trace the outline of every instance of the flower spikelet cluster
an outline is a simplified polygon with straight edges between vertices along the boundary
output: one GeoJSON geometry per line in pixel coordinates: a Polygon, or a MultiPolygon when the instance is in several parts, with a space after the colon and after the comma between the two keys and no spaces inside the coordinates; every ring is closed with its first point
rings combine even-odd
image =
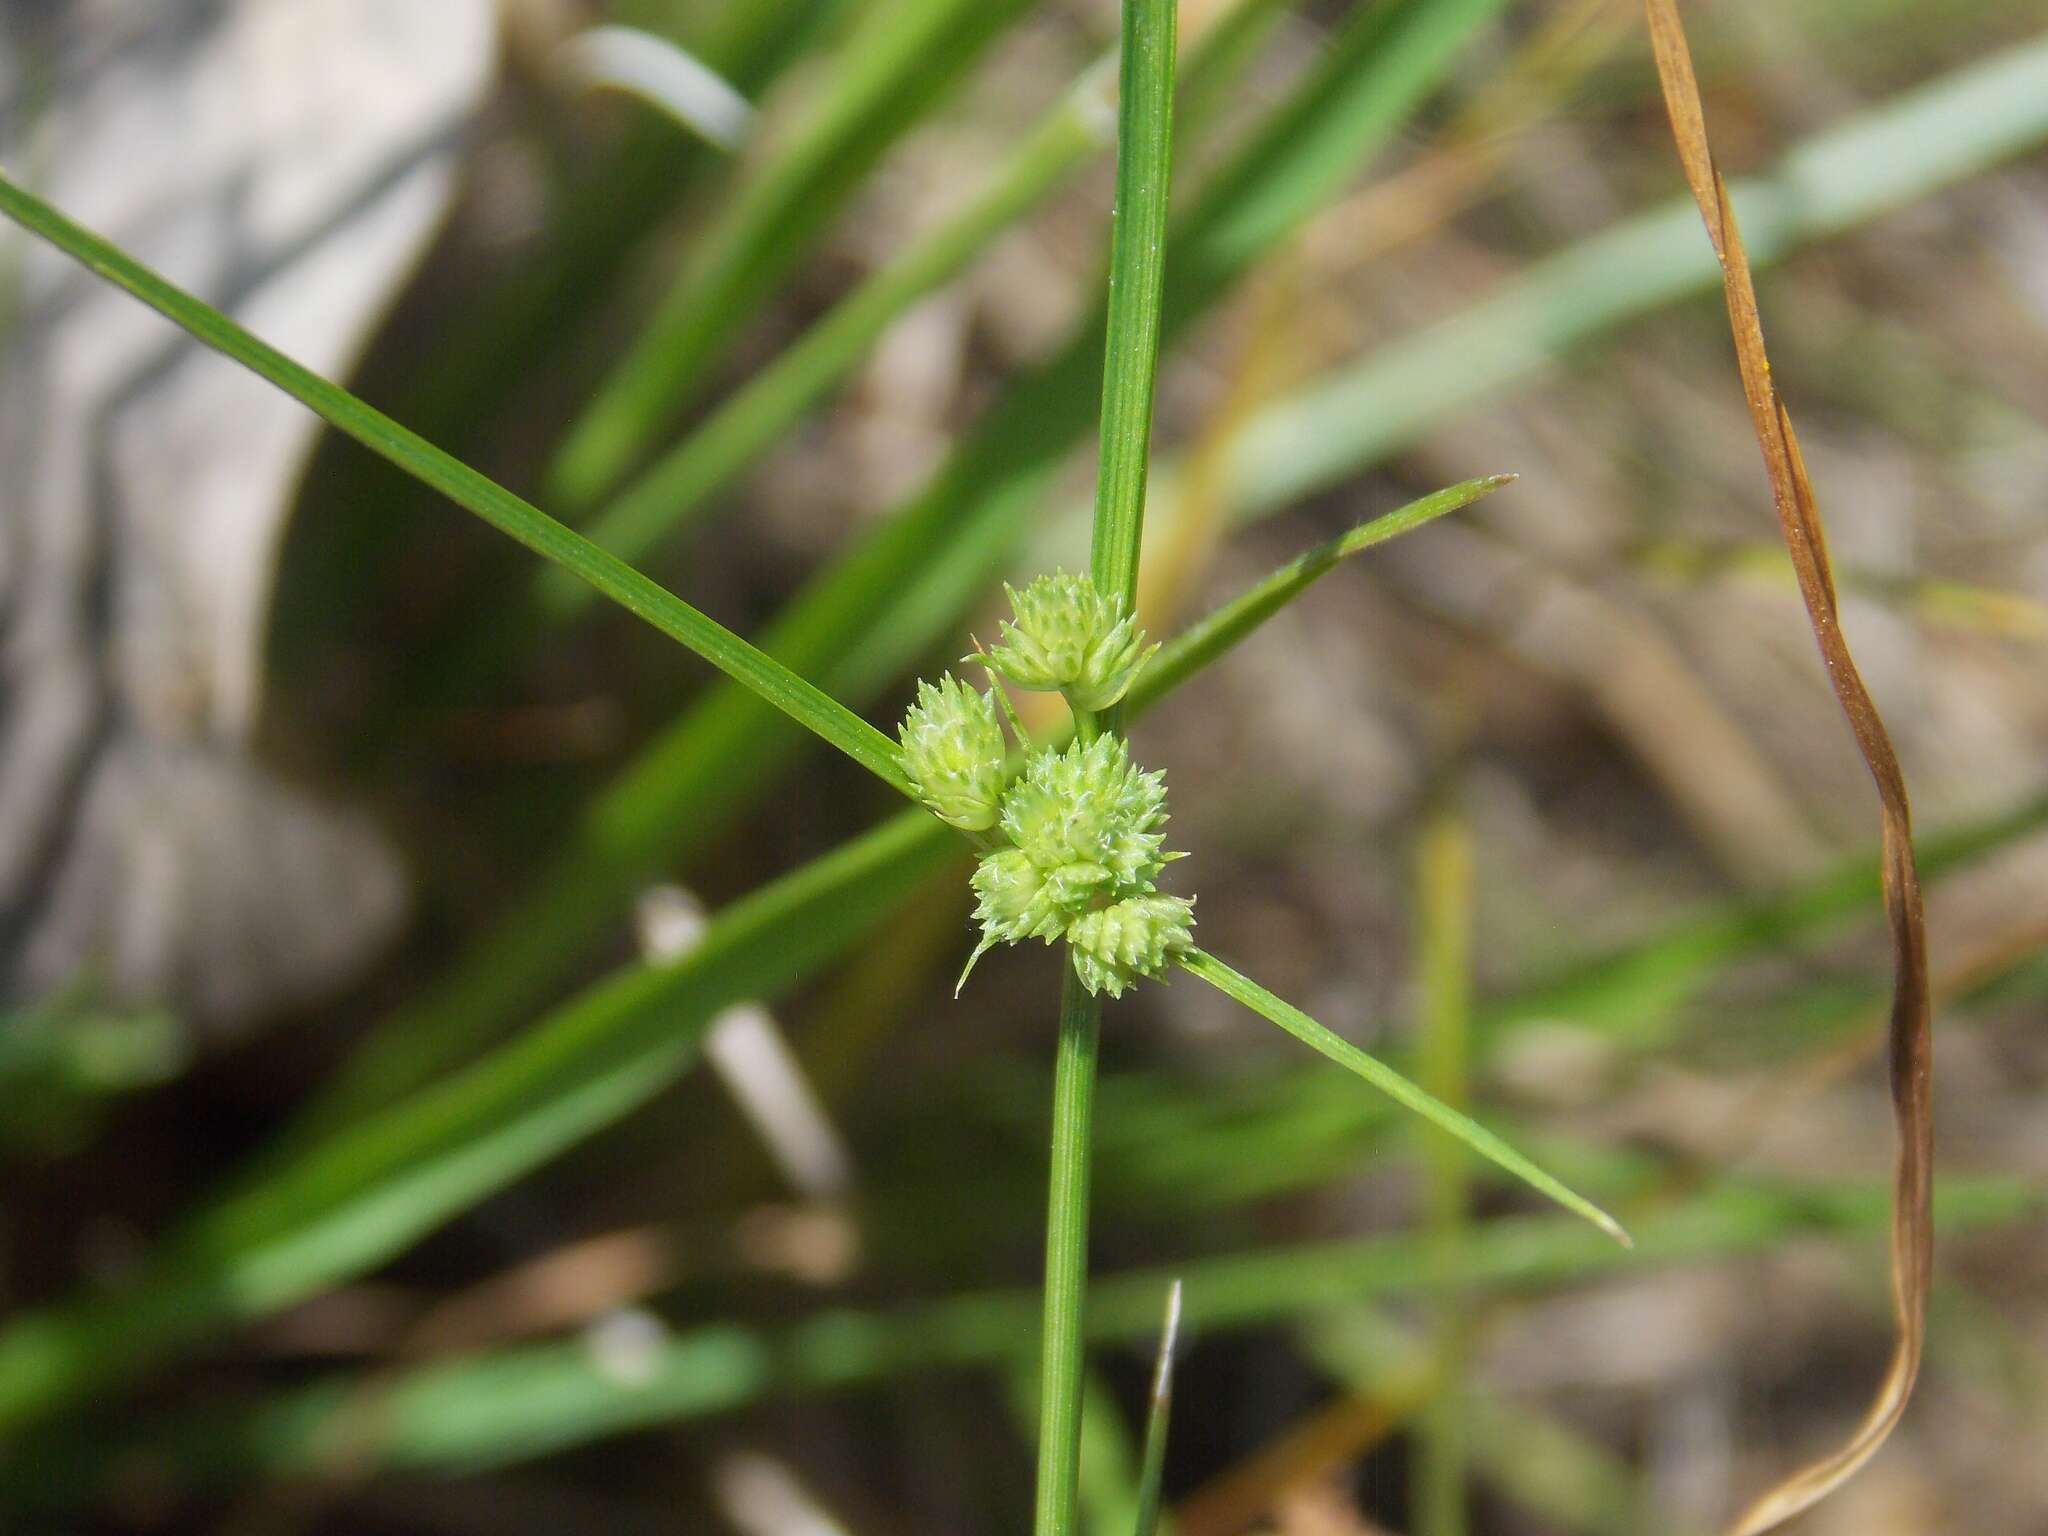
{"type": "Polygon", "coordinates": [[[1120,734],[1092,731],[1091,715],[1120,701],[1151,654],[1116,598],[1105,597],[1086,579],[1057,572],[1010,592],[1015,620],[1002,623],[1003,643],[979,660],[1025,689],[1063,692],[1081,719],[1082,734],[1064,748],[1032,745],[999,690],[980,693],[951,675],[923,684],[899,731],[904,772],[924,804],[943,820],[974,833],[997,833],[972,875],[981,940],[962,975],[961,986],[978,958],[997,943],[1066,940],[1077,976],[1090,992],[1120,996],[1137,976],[1160,976],[1173,958],[1191,948],[1192,901],[1158,892],[1156,883],[1171,854],[1162,850],[1167,811],[1163,773],[1139,769],[1120,734]],[[1021,772],[1009,780],[1001,716],[1008,714],[1027,752],[1021,772]]]}
{"type": "Polygon", "coordinates": [[[1122,738],[1105,734],[1058,750],[1048,746],[1032,751],[1022,772],[1003,794],[999,825],[1010,844],[985,854],[973,877],[982,940],[968,966],[995,943],[1067,939],[1077,974],[1090,991],[1121,994],[1137,975],[1158,976],[1191,942],[1192,904],[1185,898],[1157,893],[1155,883],[1170,855],[1161,849],[1166,809],[1163,774],[1145,772],[1132,763],[1122,738]]]}
{"type": "Polygon", "coordinates": [[[980,659],[1015,685],[1033,691],[1061,691],[1077,710],[1101,711],[1120,701],[1158,645],[1145,646],[1143,632],[1136,629],[1121,596],[1106,596],[1086,577],[1059,571],[1035,579],[1021,590],[1006,586],[1015,617],[1000,623],[1001,642],[980,659]]]}

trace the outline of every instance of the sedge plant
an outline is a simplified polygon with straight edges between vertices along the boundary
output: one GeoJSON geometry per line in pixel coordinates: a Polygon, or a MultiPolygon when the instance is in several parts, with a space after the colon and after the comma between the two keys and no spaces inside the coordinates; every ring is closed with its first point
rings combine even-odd
{"type": "Polygon", "coordinates": [[[1167,862],[1165,776],[1134,765],[1122,731],[1120,705],[1153,653],[1134,620],[1162,304],[1171,159],[1175,13],[1174,0],[1124,0],[1117,165],[1098,470],[1089,571],[1085,577],[1058,571],[1009,592],[1013,613],[1001,626],[1001,643],[975,656],[992,676],[983,694],[950,675],[923,687],[900,732],[904,770],[927,809],[970,834],[992,840],[973,874],[981,939],[974,958],[992,945],[1035,939],[1065,947],[1053,1094],[1034,1530],[1041,1536],[1063,1536],[1075,1529],[1083,1395],[1082,1351],[1094,1097],[1104,994],[1116,999],[1141,978],[1161,979],[1176,965],[1216,986],[1623,1238],[1619,1225],[1468,1120],[1193,943],[1193,899],[1157,888],[1167,862]],[[1065,747],[1032,742],[1005,701],[997,676],[1023,689],[1062,694],[1074,724],[1065,747]],[[1000,717],[1006,714],[1019,731],[1024,766],[1011,777],[1000,717]]]}
{"type": "Polygon", "coordinates": [[[999,641],[975,659],[1014,686],[1061,693],[1073,728],[1009,752],[1000,684],[979,692],[955,677],[926,686],[894,741],[824,690],[545,513],[298,363],[1,177],[0,211],[315,410],[324,420],[690,649],[749,693],[850,758],[930,815],[892,824],[743,904],[688,967],[626,974],[593,990],[517,1043],[382,1113],[259,1169],[249,1184],[191,1218],[125,1292],[17,1318],[0,1335],[0,1424],[23,1425],[222,1321],[260,1314],[367,1269],[434,1224],[620,1114],[680,1069],[691,1048],[662,1004],[683,1000],[705,1016],[861,933],[933,854],[926,826],[955,827],[981,856],[974,878],[984,944],[1038,939],[1065,945],[1051,1138],[1036,1529],[1060,1534],[1074,1529],[1093,1099],[1103,1000],[1180,969],[1235,998],[1563,1206],[1626,1242],[1612,1218],[1473,1121],[1193,943],[1193,898],[1164,888],[1165,779],[1131,761],[1124,712],[1196,671],[1345,554],[1469,501],[1499,481],[1469,482],[1307,557],[1163,650],[1147,646],[1133,618],[1162,304],[1174,49],[1171,0],[1126,0],[1098,492],[1088,573],[1055,572],[1017,590],[999,641]]]}
{"type": "MultiPolygon", "coordinates": [[[[1089,569],[1021,583],[995,645],[973,651],[987,688],[952,675],[922,685],[895,741],[851,712],[988,580],[1071,430],[1087,424],[1090,329],[903,518],[820,592],[842,598],[753,647],[615,557],[647,541],[592,522],[593,544],[0,181],[0,209],[297,397],[343,431],[541,554],[564,594],[594,590],[678,639],[740,686],[678,760],[775,757],[765,704],[857,761],[919,807],[722,913],[699,956],[670,969],[621,972],[547,1015],[514,1045],[471,1062],[436,1051],[357,1122],[319,1133],[176,1231],[164,1257],[118,1293],[14,1319],[0,1335],[0,1427],[12,1429],[213,1325],[259,1315],[372,1268],[427,1230],[628,1112],[685,1069],[703,1021],[728,1002],[781,988],[874,930],[965,838],[975,851],[976,960],[995,944],[1036,940],[1063,948],[1046,1255],[1037,1529],[1067,1532],[1075,1525],[1086,1339],[1131,1336],[1165,1277],[1115,1280],[1085,1308],[1096,1062],[1105,1000],[1182,970],[1238,999],[1429,1121],[1434,1174],[1454,1192],[1458,1169],[1435,1157],[1456,1142],[1619,1236],[1610,1219],[1484,1129],[1195,944],[1195,902],[1165,846],[1166,779],[1133,761],[1124,719],[1187,678],[1344,555],[1466,503],[1496,482],[1469,482],[1317,551],[1163,649],[1147,645],[1134,611],[1157,350],[1392,126],[1464,34],[1499,8],[1489,0],[1376,7],[1263,142],[1294,156],[1292,179],[1254,152],[1220,177],[1184,222],[1178,291],[1163,286],[1175,16],[1168,0],[1125,0],[1118,158],[1093,541],[1089,569]],[[879,595],[913,578],[931,589],[867,652],[845,640],[879,595]],[[1064,696],[1073,727],[1032,740],[1016,726],[1004,685],[1064,696]],[[1029,452],[1013,457],[1002,429],[1023,423],[1029,452]],[[1408,85],[1379,76],[1389,58],[1411,66],[1408,85]]],[[[1698,286],[1714,268],[1671,247],[1678,221],[1656,213],[1578,246],[1482,307],[1278,402],[1255,419],[1232,455],[1228,501],[1247,518],[1356,469],[1472,393],[1541,366],[1560,346],[1698,286]]],[[[1808,146],[1776,178],[1817,193],[1765,228],[1759,258],[1834,232],[2041,135],[2038,42],[1808,146]],[[1926,155],[1887,153],[1906,127],[1941,117],[1981,124],[1976,138],[1916,131],[1926,155]]],[[[418,1431],[415,1460],[535,1453],[575,1438],[547,1391],[555,1382],[519,1355],[514,1374],[431,1377],[393,1444],[418,1431]],[[447,1398],[465,1392],[501,1412],[468,1443],[447,1398]],[[523,1449],[502,1432],[523,1382],[533,1438],[523,1449]]],[[[1333,1286],[1364,1290],[1435,1268],[1433,1246],[1224,1262],[1190,1271],[1190,1315],[1212,1323],[1325,1304],[1333,1286]]],[[[1724,951],[1755,936],[1755,912],[1575,980],[1617,1017],[1689,990],[1724,951]]],[[[643,438],[694,390],[736,323],[734,313],[677,303],[666,310],[693,330],[681,376],[651,385],[625,435],[559,500],[578,512],[653,446],[643,438]]],[[[1645,1223],[1649,1254],[1718,1252],[1839,1219],[1804,1198],[1690,1206],[1645,1223]]],[[[828,207],[799,176],[826,163],[801,156],[770,197],[739,206],[694,289],[773,285],[748,253],[767,247],[784,263],[802,246],[762,210],[781,200],[815,233],[828,207]]],[[[1585,1231],[1542,1228],[1547,1250],[1491,1223],[1444,1271],[1477,1285],[1596,1270],[1617,1256],[1585,1231]]],[[[993,1359],[1017,1333],[1033,1297],[975,1311],[979,1334],[914,1318],[862,1320],[895,1342],[858,1368],[876,1374],[929,1357],[993,1359]]],[[[944,275],[1012,205],[1000,195],[963,220],[961,241],[898,278],[782,401],[791,414],[855,355],[894,304],[944,275]]],[[[818,119],[872,156],[929,98],[902,98],[867,74],[818,119]]],[[[729,1349],[734,1379],[718,1391],[698,1345],[731,1345],[728,1337],[681,1340],[663,1357],[700,1395],[634,1407],[643,1416],[716,1410],[767,1389],[729,1349]]],[[[906,0],[898,7],[971,54],[1015,7],[906,0]]],[[[1063,118],[1009,193],[1022,204],[1093,142],[1063,118]]],[[[1156,1507],[1165,1397],[1163,1369],[1143,1457],[1144,1504],[1156,1507]]],[[[823,1328],[780,1352],[837,1382],[823,1328]]],[[[639,877],[616,845],[596,845],[600,892],[639,877]]],[[[856,58],[920,75],[930,60],[895,46],[856,58]]],[[[533,972],[498,965],[503,997],[530,1003],[533,972]]],[[[1462,1074],[1424,1060],[1431,1086],[1455,1101],[1462,1074]]],[[[1824,915],[1819,903],[1782,913],[1787,929],[1824,915]]],[[[673,798],[656,798],[644,821],[675,822],[673,798]]],[[[1447,1496],[1431,1521],[1449,1530],[1459,1517],[1447,1496]]],[[[271,1432],[235,1442],[284,1446],[271,1432]]]]}

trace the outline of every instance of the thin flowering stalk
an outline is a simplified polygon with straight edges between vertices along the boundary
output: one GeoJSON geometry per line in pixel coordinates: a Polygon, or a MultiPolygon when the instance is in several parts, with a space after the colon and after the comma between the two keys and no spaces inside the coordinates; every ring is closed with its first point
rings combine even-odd
{"type": "MultiPolygon", "coordinates": [[[[1126,618],[1135,601],[1162,303],[1176,35],[1176,0],[1125,0],[1122,11],[1116,204],[1112,224],[1106,351],[1090,579],[1117,618],[1126,618]]],[[[1054,1091],[1039,1438],[1034,1523],[1035,1536],[1068,1536],[1075,1528],[1083,1382],[1081,1332],[1086,1283],[1089,1170],[1101,1008],[1097,990],[1071,964],[1065,969],[1054,1091]]],[[[1081,745],[1090,746],[1100,729],[1118,730],[1122,690],[1103,677],[1087,677],[1067,692],[1081,745]]]]}
{"type": "Polygon", "coordinates": [[[1076,1525],[1081,1425],[1089,1198],[1092,1163],[1092,1121],[1102,1011],[1099,998],[1085,989],[1076,971],[1064,968],[1054,1083],[1041,1356],[1041,1399],[1034,1523],[1036,1536],[1070,1536],[1076,1525]]]}

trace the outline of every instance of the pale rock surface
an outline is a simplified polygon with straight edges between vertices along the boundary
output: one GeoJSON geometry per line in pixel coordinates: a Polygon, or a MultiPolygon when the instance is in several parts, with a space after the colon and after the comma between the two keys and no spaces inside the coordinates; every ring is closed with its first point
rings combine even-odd
{"type": "MultiPolygon", "coordinates": [[[[0,232],[0,780],[0,995],[9,1005],[80,992],[110,1004],[163,1004],[215,1034],[333,992],[394,932],[406,902],[399,866],[366,818],[279,782],[251,758],[275,551],[317,424],[301,407],[11,226],[0,232]]],[[[490,0],[80,0],[0,9],[0,163],[10,175],[322,374],[343,375],[446,206],[463,129],[490,81],[496,24],[490,0]]]]}

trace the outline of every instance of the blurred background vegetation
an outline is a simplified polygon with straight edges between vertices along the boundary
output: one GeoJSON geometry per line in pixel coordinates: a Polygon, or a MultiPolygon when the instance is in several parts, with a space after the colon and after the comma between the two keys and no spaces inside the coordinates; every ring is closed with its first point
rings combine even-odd
{"type": "MultiPolygon", "coordinates": [[[[1204,944],[1475,1110],[1631,1224],[1626,1255],[1433,1144],[1379,1101],[1184,979],[1110,1010],[1099,1124],[1087,1528],[1129,1531],[1151,1348],[1168,1279],[1188,1289],[1165,1498],[1181,1536],[1703,1531],[1858,1415],[1887,1351],[1883,1241],[1891,1147],[1873,797],[1814,657],[1737,390],[1711,255],[1680,181],[1635,5],[1627,0],[1187,1],[1145,622],[1168,634],[1310,546],[1443,484],[1506,471],[1520,478],[1467,510],[1345,563],[1134,732],[1139,758],[1168,769],[1204,944]]],[[[703,1063],[684,1050],[713,1004],[648,989],[698,924],[875,824],[888,797],[643,627],[544,578],[533,558],[331,435],[294,470],[268,598],[251,760],[372,822],[404,874],[409,916],[337,902],[320,919],[363,931],[348,963],[213,1017],[203,988],[95,970],[55,988],[13,961],[0,1042],[5,1194],[0,1500],[23,1531],[933,1533],[1027,1528],[1053,956],[999,950],[954,1001],[970,902],[959,858],[885,859],[838,904],[740,907],[780,922],[703,1063]]],[[[994,613],[995,583],[1083,549],[1109,188],[1108,0],[523,0],[477,30],[478,83],[425,149],[447,166],[434,230],[348,375],[362,397],[620,552],[881,724],[994,613]],[[714,145],[698,102],[592,86],[601,22],[678,43],[755,105],[714,145]]],[[[1936,982],[1941,1238],[1928,1370],[1901,1435],[1806,1531],[2029,1533],[2048,1512],[2042,999],[2048,994],[2048,372],[2048,37],[2029,8],[1979,0],[1728,0],[1688,10],[1711,122],[1757,264],[1774,359],[1829,520],[1853,645],[1901,749],[1920,828],[1936,982]]],[[[7,17],[10,173],[62,122],[67,90],[149,54],[98,48],[105,9],[22,6],[7,17]]],[[[35,357],[39,289],[10,276],[11,349],[35,357]]]]}

